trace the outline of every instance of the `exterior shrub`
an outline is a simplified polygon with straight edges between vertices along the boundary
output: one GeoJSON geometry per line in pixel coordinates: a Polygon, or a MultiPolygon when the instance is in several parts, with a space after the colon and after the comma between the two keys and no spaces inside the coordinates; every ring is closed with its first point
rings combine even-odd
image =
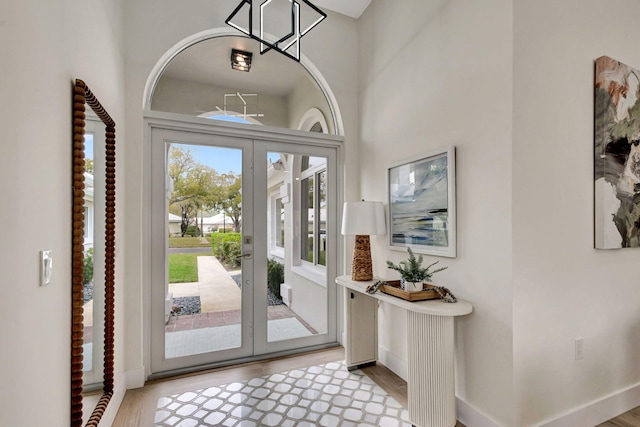
{"type": "Polygon", "coordinates": [[[87,285],[89,283],[93,280],[94,267],[93,256],[93,247],[84,253],[83,266],[83,285],[87,285]]]}
{"type": "Polygon", "coordinates": [[[241,254],[240,241],[225,241],[222,245],[223,258],[225,262],[234,267],[239,267],[241,264],[241,254]]]}
{"type": "Polygon", "coordinates": [[[185,231],[185,236],[195,237],[199,237],[200,235],[200,231],[199,227],[198,227],[191,225],[189,227],[188,225],[186,232],[185,231]]]}
{"type": "Polygon", "coordinates": [[[280,284],[284,282],[284,265],[281,263],[273,259],[268,259],[267,270],[267,284],[270,291],[276,296],[280,296],[280,284]]]}
{"type": "Polygon", "coordinates": [[[211,238],[211,243],[214,256],[221,262],[236,267],[241,265],[241,233],[212,233],[211,238]]]}

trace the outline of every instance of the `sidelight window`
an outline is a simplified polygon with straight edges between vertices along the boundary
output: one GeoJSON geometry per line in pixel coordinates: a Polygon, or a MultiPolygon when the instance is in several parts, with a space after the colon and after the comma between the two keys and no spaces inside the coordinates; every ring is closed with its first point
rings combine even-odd
{"type": "Polygon", "coordinates": [[[327,199],[326,195],[327,183],[326,159],[317,157],[303,156],[302,163],[300,181],[301,207],[300,211],[301,217],[301,228],[300,259],[304,262],[326,267],[326,235],[327,199]]]}

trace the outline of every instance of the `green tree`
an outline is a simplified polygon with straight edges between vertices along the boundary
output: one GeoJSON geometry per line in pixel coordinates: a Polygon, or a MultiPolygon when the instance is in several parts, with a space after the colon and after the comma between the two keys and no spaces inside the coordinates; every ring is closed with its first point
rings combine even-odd
{"type": "Polygon", "coordinates": [[[231,218],[234,227],[234,231],[241,232],[242,186],[242,179],[240,175],[230,172],[224,174],[218,175],[215,184],[216,190],[211,201],[211,206],[217,210],[222,211],[231,218]]]}
{"type": "Polygon", "coordinates": [[[169,202],[169,212],[182,216],[181,233],[183,238],[190,225],[196,225],[198,211],[211,207],[217,192],[215,186],[218,174],[215,170],[196,161],[189,149],[178,145],[172,145],[169,155],[169,175],[173,181],[173,190],[169,202]]]}
{"type": "Polygon", "coordinates": [[[183,237],[189,226],[196,225],[198,211],[207,210],[214,210],[218,212],[224,212],[232,220],[235,232],[241,231],[241,210],[242,196],[241,192],[242,181],[241,176],[232,172],[221,174],[212,168],[198,162],[188,148],[173,144],[169,153],[169,161],[168,172],[173,181],[173,190],[169,202],[169,211],[182,217],[181,229],[183,237]]]}
{"type": "Polygon", "coordinates": [[[85,158],[85,172],[92,174],[94,173],[94,163],[93,159],[87,158],[85,158]]]}

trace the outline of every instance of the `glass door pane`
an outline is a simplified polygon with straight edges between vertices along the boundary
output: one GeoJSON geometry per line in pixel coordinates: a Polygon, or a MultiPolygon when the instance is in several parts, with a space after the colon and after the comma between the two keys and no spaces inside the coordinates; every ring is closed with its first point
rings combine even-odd
{"type": "Polygon", "coordinates": [[[252,313],[252,259],[243,257],[251,248],[243,242],[243,237],[251,235],[252,226],[252,175],[243,173],[251,166],[251,142],[243,139],[221,137],[199,133],[157,130],[157,135],[152,138],[152,159],[159,168],[151,169],[155,186],[152,219],[152,370],[156,372],[200,365],[247,356],[253,354],[251,335],[252,313]]]}
{"type": "Polygon", "coordinates": [[[241,347],[242,305],[242,256],[242,149],[173,143],[168,148],[168,204],[167,227],[169,231],[168,246],[168,298],[171,308],[165,329],[165,356],[171,358],[241,347]]]}
{"type": "MultiPolygon", "coordinates": [[[[265,205],[266,217],[256,216],[256,230],[265,230],[265,246],[256,241],[256,300],[255,305],[263,308],[255,313],[256,325],[264,325],[265,333],[264,351],[276,351],[325,343],[335,341],[335,306],[331,274],[327,268],[327,225],[329,197],[327,184],[336,185],[328,180],[328,170],[335,171],[328,154],[324,156],[321,149],[311,151],[303,146],[276,151],[277,144],[269,144],[262,158],[260,146],[256,145],[256,163],[265,162],[264,171],[256,167],[256,175],[265,174],[267,180],[256,180],[256,193],[267,192],[263,200],[256,199],[256,205],[265,205]],[[267,271],[263,274],[260,260],[263,250],[267,271]]],[[[335,261],[330,270],[335,269],[335,261]]]]}

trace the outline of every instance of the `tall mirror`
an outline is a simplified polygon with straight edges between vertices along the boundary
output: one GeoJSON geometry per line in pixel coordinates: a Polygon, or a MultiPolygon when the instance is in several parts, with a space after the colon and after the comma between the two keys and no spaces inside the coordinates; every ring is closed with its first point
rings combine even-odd
{"type": "Polygon", "coordinates": [[[85,83],[81,80],[76,80],[74,90],[73,155],[73,212],[72,287],[71,426],[97,426],[111,398],[114,388],[114,276],[115,254],[115,123],[85,83]]]}
{"type": "Polygon", "coordinates": [[[105,241],[103,237],[105,232],[105,147],[105,125],[87,104],[85,115],[84,151],[85,155],[84,190],[84,246],[83,273],[83,410],[85,419],[100,396],[103,385],[104,317],[104,279],[105,241]]]}

